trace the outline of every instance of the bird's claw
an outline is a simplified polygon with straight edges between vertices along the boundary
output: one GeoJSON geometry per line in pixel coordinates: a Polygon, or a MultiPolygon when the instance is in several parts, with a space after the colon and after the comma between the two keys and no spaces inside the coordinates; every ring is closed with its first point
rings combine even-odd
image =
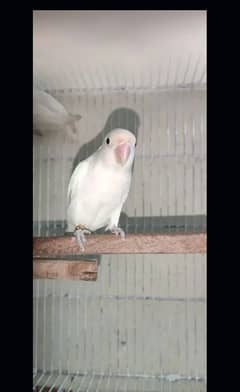
{"type": "Polygon", "coordinates": [[[117,227],[113,227],[111,230],[112,233],[118,236],[120,235],[121,239],[125,239],[125,233],[122,228],[115,226],[117,227]]]}
{"type": "Polygon", "coordinates": [[[84,244],[86,241],[85,235],[83,234],[91,234],[91,232],[90,231],[86,229],[76,228],[74,232],[74,235],[80,247],[81,251],[85,251],[84,244]]]}

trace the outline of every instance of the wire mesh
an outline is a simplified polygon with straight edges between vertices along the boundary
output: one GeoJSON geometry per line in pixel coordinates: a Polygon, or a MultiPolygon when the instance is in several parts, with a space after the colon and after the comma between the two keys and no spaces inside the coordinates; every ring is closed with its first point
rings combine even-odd
{"type": "Polygon", "coordinates": [[[33,214],[34,218],[33,229],[35,236],[62,235],[67,230],[66,219],[66,198],[68,182],[73,170],[79,162],[89,156],[98,148],[107,132],[116,127],[126,128],[136,134],[138,142],[131,189],[120,219],[120,224],[126,232],[157,232],[206,231],[206,84],[198,83],[205,71],[205,66],[199,61],[191,68],[191,72],[187,69],[180,83],[178,66],[174,72],[170,69],[165,81],[158,85],[160,72],[149,72],[148,79],[143,73],[138,80],[120,79],[118,73],[104,74],[105,78],[97,74],[81,75],[86,87],[49,89],[45,90],[62,103],[70,113],[79,113],[83,116],[77,124],[77,139],[73,143],[65,134],[49,132],[42,137],[35,135],[33,152],[34,168],[33,189],[34,197],[33,214]]]}
{"type": "Polygon", "coordinates": [[[91,374],[85,374],[87,375],[75,376],[60,376],[55,375],[39,377],[40,382],[45,383],[41,387],[37,385],[34,389],[34,392],[54,392],[58,391],[65,392],[108,392],[112,391],[117,392],[157,392],[161,391],[170,392],[202,392],[206,390],[205,383],[200,380],[184,380],[180,379],[173,382],[159,378],[149,378],[138,376],[115,376],[91,374]]]}
{"type": "Polygon", "coordinates": [[[97,282],[36,280],[34,287],[34,389],[49,385],[58,390],[88,391],[101,390],[141,390],[139,384],[144,383],[143,391],[168,390],[176,391],[181,390],[205,391],[206,377],[205,340],[206,336],[206,296],[205,277],[206,257],[202,255],[118,255],[102,256],[97,282]]]}
{"type": "MultiPolygon", "coordinates": [[[[34,375],[33,384],[35,392],[58,391],[173,391],[206,391],[206,360],[205,356],[206,320],[205,255],[189,255],[101,255],[97,282],[42,280],[34,280],[34,318],[33,323],[34,375]]],[[[131,189],[120,219],[120,226],[128,233],[206,231],[206,64],[201,57],[196,61],[190,56],[185,64],[181,62],[176,66],[170,63],[164,70],[158,69],[135,74],[130,77],[123,73],[105,71],[83,72],[79,69],[66,72],[66,78],[50,78],[43,83],[36,79],[38,85],[62,103],[69,113],[78,113],[83,116],[77,124],[77,140],[71,141],[65,134],[48,132],[42,137],[34,134],[33,155],[33,236],[63,235],[67,231],[66,216],[66,198],[68,181],[75,166],[98,148],[107,132],[116,127],[126,128],[136,134],[138,142],[131,189]]]]}

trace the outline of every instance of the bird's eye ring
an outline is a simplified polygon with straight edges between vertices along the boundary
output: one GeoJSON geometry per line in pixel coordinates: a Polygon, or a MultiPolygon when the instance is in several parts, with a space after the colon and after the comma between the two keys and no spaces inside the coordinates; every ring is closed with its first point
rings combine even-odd
{"type": "Polygon", "coordinates": [[[109,136],[106,140],[106,144],[110,144],[110,139],[109,136]]]}
{"type": "Polygon", "coordinates": [[[135,143],[135,148],[137,145],[137,143],[135,143]]]}

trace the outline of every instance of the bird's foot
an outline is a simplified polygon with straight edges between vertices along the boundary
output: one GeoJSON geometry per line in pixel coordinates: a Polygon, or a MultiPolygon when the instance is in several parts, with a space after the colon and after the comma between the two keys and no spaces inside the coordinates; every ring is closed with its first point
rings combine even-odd
{"type": "Polygon", "coordinates": [[[85,226],[79,225],[77,226],[76,226],[74,231],[74,235],[80,247],[81,251],[85,251],[84,244],[86,241],[85,234],[90,234],[92,233],[88,230],[83,227],[85,226]]]}
{"type": "Polygon", "coordinates": [[[109,230],[114,234],[118,236],[120,235],[121,239],[125,239],[125,232],[120,227],[114,226],[110,228],[107,229],[109,230]]]}

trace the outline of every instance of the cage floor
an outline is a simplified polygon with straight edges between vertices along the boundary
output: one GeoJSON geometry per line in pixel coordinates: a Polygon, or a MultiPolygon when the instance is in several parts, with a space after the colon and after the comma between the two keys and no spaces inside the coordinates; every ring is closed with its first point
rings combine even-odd
{"type": "Polygon", "coordinates": [[[92,374],[72,375],[58,375],[38,373],[34,376],[33,383],[33,391],[36,392],[103,392],[172,392],[206,392],[206,383],[204,380],[188,379],[181,379],[173,376],[159,377],[148,376],[116,375],[107,374],[101,375],[92,374]]]}

